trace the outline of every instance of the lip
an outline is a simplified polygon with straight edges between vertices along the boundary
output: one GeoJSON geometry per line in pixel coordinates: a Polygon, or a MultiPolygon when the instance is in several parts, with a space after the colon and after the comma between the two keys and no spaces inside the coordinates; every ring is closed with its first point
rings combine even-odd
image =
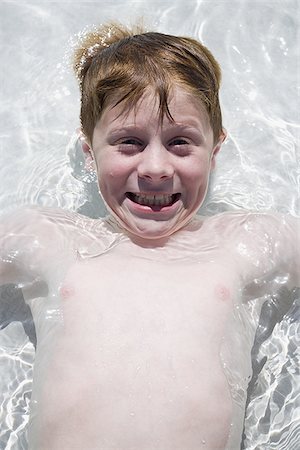
{"type": "MultiPolygon", "coordinates": [[[[128,208],[138,215],[146,216],[150,218],[149,216],[155,216],[156,219],[159,216],[166,216],[176,211],[178,207],[179,202],[181,198],[181,193],[171,194],[176,196],[174,202],[170,205],[165,206],[159,205],[142,205],[133,201],[126,192],[125,202],[127,203],[128,208]]],[[[165,194],[167,195],[171,195],[170,193],[152,192],[145,193],[140,193],[138,194],[151,195],[161,195],[165,194]]]]}

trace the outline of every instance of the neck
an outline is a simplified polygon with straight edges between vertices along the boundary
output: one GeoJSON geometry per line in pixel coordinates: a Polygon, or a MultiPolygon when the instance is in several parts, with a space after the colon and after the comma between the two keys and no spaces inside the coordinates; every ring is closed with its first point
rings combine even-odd
{"type": "Polygon", "coordinates": [[[127,237],[132,243],[140,247],[145,248],[153,248],[151,249],[166,247],[175,234],[180,233],[180,231],[187,230],[198,229],[200,225],[199,221],[195,221],[193,216],[188,223],[182,228],[178,230],[171,235],[154,238],[148,238],[135,234],[131,232],[121,225],[117,219],[113,215],[109,214],[105,219],[108,226],[115,232],[120,233],[127,237]]]}
{"type": "Polygon", "coordinates": [[[155,238],[146,238],[133,233],[132,233],[120,224],[118,220],[112,215],[110,214],[104,219],[106,223],[114,232],[121,233],[126,236],[127,236],[130,241],[136,245],[140,247],[147,248],[156,248],[165,246],[169,240],[171,236],[167,236],[155,238]]]}

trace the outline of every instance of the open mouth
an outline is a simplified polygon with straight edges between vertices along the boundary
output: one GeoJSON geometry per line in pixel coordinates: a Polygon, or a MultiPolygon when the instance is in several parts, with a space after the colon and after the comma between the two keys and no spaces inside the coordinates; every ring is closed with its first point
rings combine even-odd
{"type": "Polygon", "coordinates": [[[180,197],[180,193],[170,194],[146,194],[142,193],[136,194],[138,193],[127,192],[126,195],[130,200],[141,205],[152,207],[165,207],[173,205],[180,197]]]}

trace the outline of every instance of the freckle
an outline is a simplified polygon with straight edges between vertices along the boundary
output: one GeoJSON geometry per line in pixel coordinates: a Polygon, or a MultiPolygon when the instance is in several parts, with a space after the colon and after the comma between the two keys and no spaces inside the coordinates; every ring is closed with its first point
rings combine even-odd
{"type": "Polygon", "coordinates": [[[221,284],[216,286],[215,291],[217,298],[223,301],[226,301],[230,299],[230,289],[225,286],[221,284]]]}
{"type": "Polygon", "coordinates": [[[74,296],[74,289],[70,287],[66,286],[62,286],[60,289],[60,294],[63,300],[70,298],[73,294],[74,296]]]}

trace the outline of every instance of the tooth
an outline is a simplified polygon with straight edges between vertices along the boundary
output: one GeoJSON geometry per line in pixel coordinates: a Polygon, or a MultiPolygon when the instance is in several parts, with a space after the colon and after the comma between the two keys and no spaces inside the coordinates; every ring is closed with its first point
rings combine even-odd
{"type": "Polygon", "coordinates": [[[156,195],[155,198],[156,202],[158,203],[156,204],[163,203],[164,203],[165,199],[166,201],[166,196],[162,195],[156,195]]]}
{"type": "Polygon", "coordinates": [[[171,204],[172,202],[172,194],[133,194],[133,197],[134,201],[140,204],[145,205],[165,206],[171,204]]]}
{"type": "Polygon", "coordinates": [[[167,197],[163,195],[159,195],[158,197],[157,195],[157,204],[160,205],[165,205],[167,200],[167,197]]]}

